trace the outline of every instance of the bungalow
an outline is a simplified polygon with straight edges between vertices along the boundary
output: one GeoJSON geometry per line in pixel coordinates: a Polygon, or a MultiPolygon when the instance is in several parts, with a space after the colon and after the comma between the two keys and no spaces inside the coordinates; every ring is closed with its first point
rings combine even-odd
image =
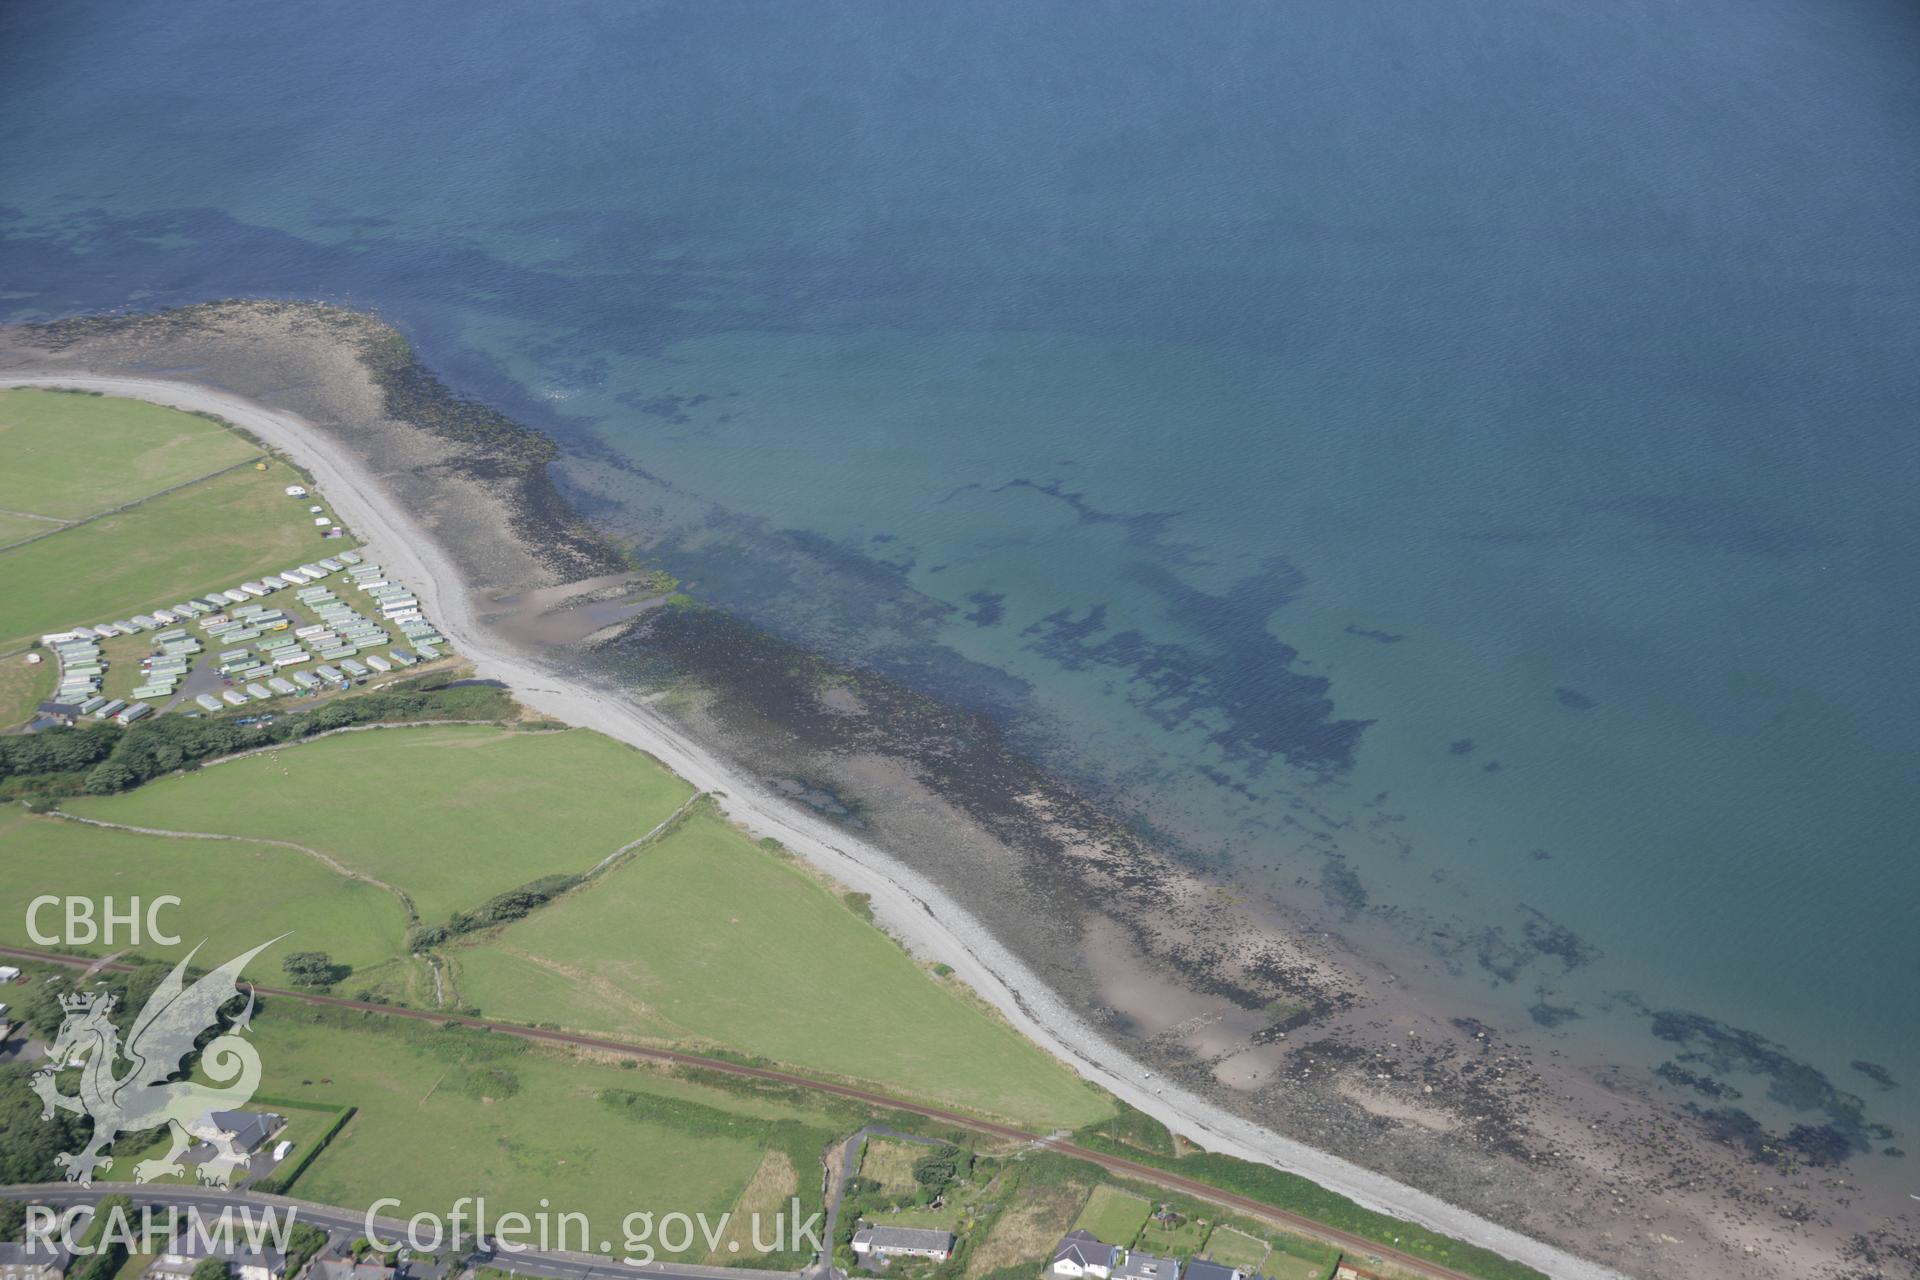
{"type": "Polygon", "coordinates": [[[42,1239],[33,1239],[25,1243],[0,1242],[0,1280],[58,1280],[65,1275],[72,1260],[72,1252],[58,1243],[42,1239]]]}
{"type": "MultiPolygon", "coordinates": [[[[251,1154],[259,1150],[273,1135],[286,1125],[285,1117],[274,1113],[259,1113],[236,1111],[209,1111],[203,1118],[227,1137],[240,1151],[251,1154]]],[[[203,1152],[207,1155],[214,1153],[211,1144],[195,1145],[190,1155],[203,1152]]]]}
{"type": "Polygon", "coordinates": [[[348,1260],[327,1260],[315,1263],[310,1274],[310,1280],[399,1280],[400,1274],[394,1267],[368,1262],[355,1262],[348,1260]]]}
{"type": "Polygon", "coordinates": [[[1181,1268],[1177,1260],[1170,1258],[1161,1258],[1135,1249],[1127,1253],[1126,1261],[1112,1271],[1112,1280],[1180,1280],[1181,1268]]]}
{"type": "Polygon", "coordinates": [[[43,701],[37,705],[38,714],[51,719],[61,725],[70,727],[83,712],[81,706],[53,701],[43,701]]]}
{"type": "Polygon", "coordinates": [[[936,1229],[892,1227],[868,1227],[857,1230],[852,1240],[852,1250],[858,1256],[883,1260],[895,1257],[916,1257],[944,1261],[950,1259],[956,1239],[951,1232],[936,1229]]]}
{"type": "Polygon", "coordinates": [[[1085,1230],[1077,1229],[1063,1237],[1055,1251],[1050,1269],[1053,1275],[1073,1278],[1091,1276],[1106,1280],[1111,1274],[1118,1250],[1115,1246],[1102,1242],[1085,1230]]]}

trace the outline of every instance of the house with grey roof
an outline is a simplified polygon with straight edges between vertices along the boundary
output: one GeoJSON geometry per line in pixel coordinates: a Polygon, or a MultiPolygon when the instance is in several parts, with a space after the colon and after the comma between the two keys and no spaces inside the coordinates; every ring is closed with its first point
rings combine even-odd
{"type": "Polygon", "coordinates": [[[261,1148],[271,1136],[286,1125],[285,1117],[272,1113],[257,1113],[237,1111],[210,1111],[205,1117],[212,1125],[227,1136],[240,1151],[251,1154],[261,1148]]]}
{"type": "Polygon", "coordinates": [[[57,1242],[37,1239],[22,1243],[0,1242],[0,1280],[62,1280],[72,1260],[72,1253],[57,1242]]]}
{"type": "Polygon", "coordinates": [[[376,1263],[353,1261],[349,1259],[319,1261],[314,1264],[310,1274],[310,1280],[398,1280],[400,1273],[396,1268],[376,1263]]]}
{"type": "Polygon", "coordinates": [[[1186,1280],[1247,1280],[1248,1273],[1243,1270],[1226,1266],[1205,1258],[1193,1258],[1187,1264],[1185,1270],[1186,1280]]]}
{"type": "Polygon", "coordinates": [[[1137,1250],[1132,1250],[1127,1253],[1125,1261],[1112,1271],[1112,1280],[1181,1280],[1181,1267],[1176,1259],[1159,1257],[1137,1250]]]}
{"type": "Polygon", "coordinates": [[[855,1232],[852,1242],[853,1253],[865,1259],[884,1263],[894,1257],[916,1257],[944,1261],[951,1257],[956,1238],[951,1232],[936,1229],[901,1227],[864,1227],[855,1232]]]}
{"type": "Polygon", "coordinates": [[[1083,1229],[1076,1229],[1062,1238],[1056,1248],[1050,1268],[1053,1275],[1071,1278],[1090,1276],[1105,1280],[1110,1276],[1118,1253],[1116,1246],[1104,1243],[1083,1229]]]}

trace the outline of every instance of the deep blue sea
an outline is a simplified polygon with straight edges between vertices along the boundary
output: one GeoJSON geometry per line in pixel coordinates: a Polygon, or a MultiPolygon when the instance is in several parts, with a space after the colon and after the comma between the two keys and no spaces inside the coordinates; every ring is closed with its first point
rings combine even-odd
{"type": "Polygon", "coordinates": [[[1395,922],[1352,925],[1521,1028],[1536,1004],[1580,1012],[1540,1036],[1586,1059],[1645,1067],[1687,1050],[1759,1099],[1771,1051],[1734,1035],[1662,1041],[1647,1010],[1683,1009],[1766,1039],[1899,1132],[1890,1142],[1920,1146],[1920,750],[1920,519],[1920,18],[1892,0],[1431,0],[1162,3],[108,3],[14,0],[0,8],[0,316],[19,320],[238,295],[321,297],[379,310],[452,382],[560,436],[565,485],[609,524],[645,533],[701,596],[1004,716],[1057,765],[1111,793],[1195,855],[1285,893],[1342,867],[1395,922]]]}

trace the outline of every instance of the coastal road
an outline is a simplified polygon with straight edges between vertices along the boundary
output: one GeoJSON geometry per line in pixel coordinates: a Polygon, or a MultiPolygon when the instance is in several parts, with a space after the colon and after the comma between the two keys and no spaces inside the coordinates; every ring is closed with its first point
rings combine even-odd
{"type": "MultiPolygon", "coordinates": [[[[366,1214],[287,1197],[192,1185],[99,1184],[85,1187],[65,1182],[0,1186],[0,1199],[64,1207],[96,1204],[108,1196],[125,1195],[134,1206],[192,1206],[212,1214],[221,1210],[286,1212],[292,1220],[316,1226],[331,1232],[333,1245],[363,1235],[370,1222],[366,1214]]],[[[630,1265],[604,1257],[557,1251],[530,1250],[502,1251],[481,1265],[548,1280],[610,1280],[614,1277],[640,1277],[655,1280],[802,1280],[802,1273],[661,1263],[630,1265]]],[[[386,1240],[403,1239],[408,1225],[402,1220],[381,1216],[371,1219],[386,1240]]]]}
{"type": "MultiPolygon", "coordinates": [[[[313,993],[258,986],[259,994],[303,1003],[442,1025],[451,1023],[529,1040],[708,1070],[812,1091],[878,1108],[915,1114],[985,1135],[1040,1146],[1097,1165],[1112,1174],[1172,1190],[1269,1221],[1362,1257],[1375,1257],[1437,1280],[1473,1280],[1467,1274],[1246,1196],[1241,1196],[1163,1169],[985,1119],[836,1082],[664,1048],[636,1045],[606,1038],[426,1010],[371,1003],[313,993]]],[[[130,971],[133,965],[0,945],[0,955],[79,969],[130,971]]]]}

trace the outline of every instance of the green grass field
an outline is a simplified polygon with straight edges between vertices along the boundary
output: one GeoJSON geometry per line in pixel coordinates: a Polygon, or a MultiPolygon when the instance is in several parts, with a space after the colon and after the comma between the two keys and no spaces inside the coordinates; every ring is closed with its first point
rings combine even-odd
{"type": "Polygon", "coordinates": [[[209,419],[131,399],[28,389],[0,390],[0,483],[0,508],[68,520],[82,518],[242,462],[262,452],[258,446],[209,419]]]}
{"type": "Polygon", "coordinates": [[[0,651],[52,630],[130,616],[356,545],[352,538],[326,542],[318,537],[305,503],[286,497],[283,490],[298,475],[278,462],[214,474],[263,455],[259,446],[209,419],[128,399],[27,390],[0,391],[0,547],[53,527],[32,515],[70,521],[115,512],[0,551],[0,575],[9,589],[0,596],[0,651]]]}
{"type": "Polygon", "coordinates": [[[0,547],[8,546],[18,541],[54,531],[61,527],[59,523],[35,518],[31,515],[0,511],[0,547]]]}
{"type": "Polygon", "coordinates": [[[42,655],[44,660],[36,664],[28,663],[28,654],[20,653],[0,661],[0,730],[30,719],[38,702],[52,696],[56,681],[56,668],[52,660],[42,655]]]}
{"type": "Polygon", "coordinates": [[[1187,1258],[1201,1249],[1209,1234],[1210,1223],[1207,1219],[1189,1216],[1181,1223],[1169,1226],[1150,1220],[1142,1227],[1136,1242],[1138,1248],[1157,1255],[1187,1258]]]}
{"type": "Polygon", "coordinates": [[[264,1065],[263,1096],[355,1106],[358,1114],[295,1183],[294,1193],[307,1199],[360,1209],[387,1195],[402,1199],[402,1215],[427,1208],[443,1212],[459,1197],[485,1193],[491,1212],[536,1212],[543,1206],[589,1214],[597,1234],[619,1242],[621,1219],[631,1211],[717,1213],[728,1210],[761,1163],[764,1149],[756,1113],[783,1119],[817,1119],[808,1112],[779,1108],[653,1074],[555,1055],[500,1037],[403,1024],[303,1018],[269,1008],[251,1033],[264,1065]],[[733,1111],[740,1118],[738,1137],[695,1131],[688,1125],[634,1118],[605,1104],[598,1095],[612,1088],[733,1111]]]}
{"type": "Polygon", "coordinates": [[[1143,1227],[1153,1207],[1148,1200],[1110,1185],[1096,1187],[1075,1224],[1076,1228],[1086,1230],[1103,1242],[1124,1247],[1130,1246],[1143,1227]]]}
{"type": "Polygon", "coordinates": [[[1205,1241],[1204,1255],[1210,1259],[1230,1267],[1249,1270],[1256,1270],[1270,1250],[1267,1242],[1228,1226],[1221,1225],[1215,1228],[1205,1241]]]}
{"type": "Polygon", "coordinates": [[[126,795],[68,801],[72,812],[130,825],[167,830],[206,831],[287,840],[325,852],[355,870],[401,888],[412,897],[423,920],[433,923],[543,875],[580,872],[658,824],[691,794],[689,786],[651,760],[606,737],[585,731],[526,733],[486,726],[452,725],[343,734],[152,783],[126,795]]]}
{"type": "Polygon", "coordinates": [[[293,472],[277,467],[264,472],[248,469],[224,474],[106,517],[0,553],[0,570],[10,589],[0,597],[0,644],[8,645],[71,626],[119,618],[166,605],[355,545],[351,538],[327,543],[317,538],[304,506],[283,496],[281,488],[293,472]]]}
{"type": "MultiPolygon", "coordinates": [[[[182,905],[165,910],[159,922],[182,938],[177,947],[140,944],[140,953],[172,962],[205,940],[196,963],[213,965],[289,930],[294,935],[264,955],[253,976],[270,985],[283,982],[278,961],[290,950],[322,950],[365,974],[405,955],[405,919],[397,900],[374,885],[346,880],[313,859],[290,850],[237,842],[176,839],[92,828],[54,818],[29,816],[17,805],[0,806],[0,847],[5,849],[6,901],[18,905],[0,913],[0,940],[15,946],[36,947],[26,928],[25,905],[41,894],[111,897],[124,909],[128,899],[176,895],[182,905]]],[[[57,932],[57,911],[49,910],[39,922],[43,932],[57,932]]]]}
{"type": "MultiPolygon", "coordinates": [[[[497,1016],[750,1054],[1036,1125],[1076,1127],[1106,1117],[1110,1104],[1081,1080],[947,984],[935,980],[813,878],[702,809],[666,838],[524,920],[449,951],[458,1002],[497,1016]]],[[[655,826],[691,794],[687,785],[641,754],[586,730],[536,734],[486,726],[452,725],[343,734],[164,779],[123,795],[65,801],[72,813],[132,826],[294,841],[407,892],[430,923],[548,873],[578,873],[655,826]]],[[[344,886],[316,861],[290,850],[88,831],[26,818],[37,883],[180,893],[182,934],[215,934],[238,951],[292,924],[298,930],[285,949],[320,950],[363,971],[341,989],[373,986],[412,998],[419,989],[386,896],[373,886],[344,886]],[[263,879],[222,869],[270,862],[309,887],[262,891],[263,879]],[[64,858],[59,850],[91,843],[94,851],[64,858]],[[338,918],[357,903],[372,919],[338,918]],[[289,907],[263,914],[262,897],[289,907]]]]}
{"type": "Polygon", "coordinates": [[[1108,1104],[1066,1068],[926,973],[885,936],[852,914],[838,898],[801,871],[704,810],[599,882],[564,898],[485,942],[454,951],[464,997],[490,1013],[648,1039],[729,1047],[813,1071],[877,1082],[918,1096],[1039,1124],[1079,1125],[1107,1115],[1108,1104]]]}

